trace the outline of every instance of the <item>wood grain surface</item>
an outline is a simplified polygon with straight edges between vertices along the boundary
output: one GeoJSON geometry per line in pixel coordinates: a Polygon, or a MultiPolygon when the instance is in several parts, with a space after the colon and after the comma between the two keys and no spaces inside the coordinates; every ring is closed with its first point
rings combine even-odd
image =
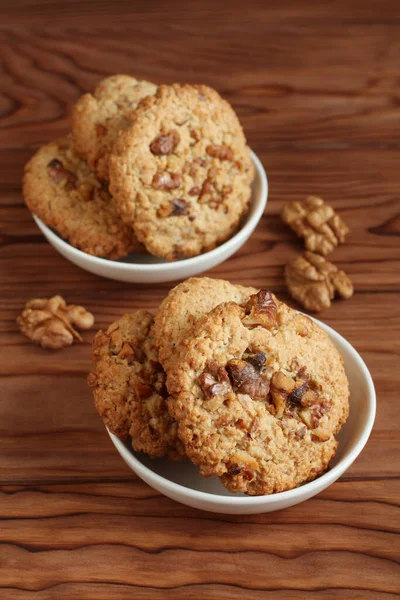
{"type": "Polygon", "coordinates": [[[59,2],[26,0],[0,3],[0,258],[1,262],[0,457],[0,597],[7,599],[66,600],[175,599],[275,600],[332,599],[387,600],[397,598],[400,590],[399,551],[400,454],[399,450],[400,318],[400,4],[394,0],[310,2],[194,2],[59,2]],[[289,301],[283,282],[283,265],[302,246],[278,218],[283,202],[312,194],[320,195],[337,208],[352,230],[347,242],[331,258],[351,275],[357,292],[349,302],[336,301],[322,318],[346,337],[363,356],[374,378],[378,399],[377,422],[364,452],[340,480],[318,496],[298,506],[272,514],[237,517],[209,514],[182,506],[157,493],[134,476],[117,455],[96,414],[85,379],[90,367],[90,348],[93,332],[84,333],[84,343],[53,354],[35,348],[17,330],[15,320],[28,298],[59,293],[94,312],[98,328],[136,307],[155,309],[172,284],[145,286],[117,283],[88,274],[62,259],[43,239],[22,201],[20,183],[24,164],[38,146],[69,130],[73,102],[105,75],[121,71],[157,82],[202,82],[214,86],[233,104],[243,123],[250,144],[262,160],[269,177],[270,195],[267,210],[252,238],[234,257],[208,274],[241,283],[267,287],[289,301]]]}

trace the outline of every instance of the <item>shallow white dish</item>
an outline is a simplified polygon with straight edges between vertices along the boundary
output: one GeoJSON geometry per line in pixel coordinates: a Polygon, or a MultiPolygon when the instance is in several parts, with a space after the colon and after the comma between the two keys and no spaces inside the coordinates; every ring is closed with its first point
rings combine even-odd
{"type": "Polygon", "coordinates": [[[169,262],[146,253],[136,253],[117,261],[92,256],[72,246],[46,225],[33,213],[33,217],[39,228],[52,246],[67,259],[83,269],[95,274],[111,279],[120,281],[142,283],[157,283],[184,279],[199,274],[220,264],[236,252],[248,239],[254,230],[262,216],[267,202],[268,194],[268,184],[266,174],[262,164],[258,157],[252,152],[252,158],[255,168],[255,177],[252,187],[252,196],[248,214],[240,230],[228,240],[213,250],[195,257],[169,262]]]}
{"type": "Polygon", "coordinates": [[[350,414],[338,437],[339,443],[337,454],[330,470],[317,479],[295,489],[267,496],[250,497],[243,494],[232,494],[221,485],[217,477],[205,478],[200,475],[197,467],[188,461],[181,463],[174,463],[164,459],[153,459],[143,454],[133,452],[129,443],[124,443],[108,431],[114,445],[128,466],[142,479],[152,487],[170,498],[189,506],[208,511],[229,514],[250,514],[280,510],[299,503],[319,493],[335,481],[347,470],[363,449],[369,437],[375,419],[376,405],[375,390],[371,376],[363,360],[353,346],[334,330],[320,321],[314,319],[329,335],[342,356],[350,385],[350,414]]]}

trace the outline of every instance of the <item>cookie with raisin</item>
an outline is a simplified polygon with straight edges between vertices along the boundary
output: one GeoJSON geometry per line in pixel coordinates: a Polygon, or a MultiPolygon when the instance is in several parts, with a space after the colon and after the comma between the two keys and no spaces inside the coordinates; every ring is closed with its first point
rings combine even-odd
{"type": "Polygon", "coordinates": [[[28,208],[50,227],[56,230],[58,234],[75,247],[95,256],[117,259],[135,251],[142,249],[131,227],[123,223],[117,212],[112,198],[106,185],[100,181],[89,167],[75,152],[71,137],[64,137],[48,144],[39,149],[26,165],[23,182],[23,195],[28,208]]]}
{"type": "Polygon", "coordinates": [[[108,180],[108,159],[113,145],[120,131],[125,129],[131,125],[134,110],[142,99],[156,92],[157,86],[149,81],[139,81],[133,77],[122,74],[118,74],[103,79],[97,86],[93,93],[88,93],[81,96],[74,107],[72,119],[72,129],[75,148],[80,156],[85,159],[101,180],[108,180]]]}
{"type": "Polygon", "coordinates": [[[153,316],[145,311],[138,311],[132,314],[127,314],[110,325],[107,331],[98,331],[93,342],[92,356],[94,367],[88,378],[88,383],[92,388],[96,408],[109,430],[122,440],[131,439],[133,449],[147,454],[152,457],[160,457],[166,455],[169,459],[180,460],[185,456],[183,445],[177,435],[177,424],[169,414],[166,401],[167,393],[165,382],[166,376],[158,360],[156,346],[152,332],[153,316]]]}
{"type": "Polygon", "coordinates": [[[160,86],[155,95],[142,100],[135,112],[132,126],[119,134],[109,160],[110,188],[122,219],[134,229],[138,238],[152,254],[170,260],[194,256],[210,250],[230,237],[238,228],[248,208],[254,171],[249,148],[239,121],[231,106],[214,90],[204,85],[182,85],[160,86]]]}

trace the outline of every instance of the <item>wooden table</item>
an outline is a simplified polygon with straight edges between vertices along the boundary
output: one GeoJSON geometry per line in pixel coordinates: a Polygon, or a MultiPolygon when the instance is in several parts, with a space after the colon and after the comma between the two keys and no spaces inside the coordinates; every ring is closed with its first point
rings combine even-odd
{"type": "Polygon", "coordinates": [[[0,111],[1,329],[0,455],[1,459],[0,597],[7,599],[212,599],[395,599],[399,590],[399,530],[400,248],[400,4],[394,1],[282,2],[186,2],[181,4],[162,2],[24,2],[0,3],[1,84],[0,111]],[[84,343],[52,354],[31,345],[17,330],[15,320],[27,299],[61,293],[71,302],[84,305],[95,314],[97,327],[103,327],[125,312],[144,307],[155,309],[172,285],[139,286],[117,283],[93,276],[64,261],[41,236],[23,202],[19,185],[24,164],[38,146],[69,130],[72,105],[85,90],[91,90],[101,77],[121,71],[157,82],[204,82],[218,89],[236,107],[250,144],[263,161],[269,177],[270,195],[267,210],[255,234],[239,253],[207,275],[269,288],[287,300],[282,274],[284,263],[302,246],[277,216],[284,202],[316,193],[337,208],[352,230],[347,242],[331,258],[349,273],[357,293],[349,302],[336,301],[322,318],[355,345],[372,372],[378,394],[378,413],[372,436],[361,456],[343,477],[318,497],[285,511],[263,515],[238,517],[209,514],[182,506],[162,496],[137,479],[117,455],[96,414],[86,382],[93,332],[84,335],[84,343]]]}

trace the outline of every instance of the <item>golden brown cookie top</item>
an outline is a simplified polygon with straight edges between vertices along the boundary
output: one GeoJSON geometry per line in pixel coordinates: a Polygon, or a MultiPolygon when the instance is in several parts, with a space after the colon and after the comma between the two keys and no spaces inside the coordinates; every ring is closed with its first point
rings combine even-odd
{"type": "Polygon", "coordinates": [[[231,106],[208,86],[176,85],[160,86],[156,94],[143,100],[136,111],[133,125],[119,135],[110,158],[110,184],[119,211],[124,221],[133,226],[138,237],[151,253],[170,260],[197,255],[212,248],[229,237],[237,228],[247,209],[251,193],[250,185],[254,172],[249,149],[238,119],[231,106]]]}
{"type": "Polygon", "coordinates": [[[177,425],[169,415],[166,402],[167,392],[165,385],[165,374],[157,358],[157,353],[151,329],[154,317],[146,311],[138,311],[132,314],[127,314],[116,321],[105,331],[99,331],[94,338],[92,356],[95,370],[88,376],[88,383],[92,387],[96,409],[109,429],[122,440],[131,437],[133,450],[144,452],[153,457],[166,455],[172,459],[181,459],[184,455],[183,446],[177,436],[177,425]]]}
{"type": "Polygon", "coordinates": [[[271,493],[290,489],[315,478],[325,470],[335,453],[337,443],[334,437],[347,417],[349,388],[341,357],[325,332],[310,319],[286,306],[264,289],[243,304],[231,303],[222,304],[198,321],[190,338],[183,343],[168,376],[167,385],[172,397],[169,403],[170,410],[179,423],[179,434],[185,445],[188,456],[198,465],[205,476],[218,475],[229,490],[254,495],[271,493]]]}
{"type": "Polygon", "coordinates": [[[137,240],[131,227],[124,224],[117,213],[112,199],[105,185],[101,183],[85,162],[77,156],[73,148],[71,137],[65,137],[52,142],[39,149],[26,165],[23,183],[23,195],[28,208],[34,213],[47,225],[53,228],[72,245],[92,255],[110,258],[120,258],[141,247],[137,240]]]}
{"type": "Polygon", "coordinates": [[[82,96],[75,105],[73,113],[73,137],[77,152],[85,159],[101,180],[108,180],[108,157],[119,131],[129,127],[132,121],[132,113],[142,99],[147,96],[155,93],[157,88],[155,84],[145,81],[139,81],[129,75],[117,74],[102,80],[97,86],[93,94],[88,93],[82,96]]]}
{"type": "Polygon", "coordinates": [[[205,315],[218,305],[224,302],[232,301],[240,303],[244,301],[252,294],[256,293],[257,289],[233,284],[228,281],[205,277],[197,278],[193,277],[179,284],[171,290],[161,304],[155,317],[154,331],[159,352],[159,359],[166,370],[173,359],[177,350],[183,339],[187,337],[197,320],[205,315]]]}

